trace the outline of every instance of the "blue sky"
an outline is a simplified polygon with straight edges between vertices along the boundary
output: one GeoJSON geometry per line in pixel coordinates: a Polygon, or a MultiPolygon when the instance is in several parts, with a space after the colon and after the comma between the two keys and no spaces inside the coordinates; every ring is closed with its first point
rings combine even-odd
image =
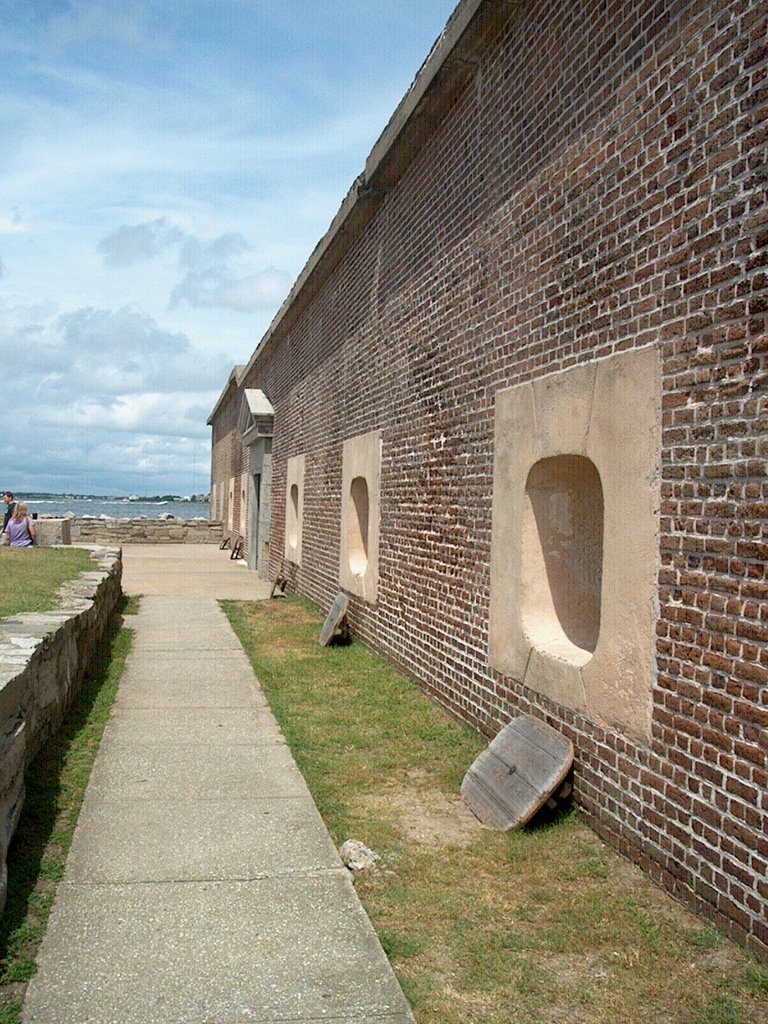
{"type": "Polygon", "coordinates": [[[210,429],[205,423],[234,363],[247,362],[453,10],[455,0],[280,0],[0,0],[0,347],[5,355],[0,486],[17,492],[42,491],[108,494],[199,493],[209,487],[210,429]]]}

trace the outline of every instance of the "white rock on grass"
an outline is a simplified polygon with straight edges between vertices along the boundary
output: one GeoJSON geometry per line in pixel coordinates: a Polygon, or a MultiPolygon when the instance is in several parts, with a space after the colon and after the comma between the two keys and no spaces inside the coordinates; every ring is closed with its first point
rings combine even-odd
{"type": "Polygon", "coordinates": [[[359,841],[351,839],[344,842],[339,851],[342,860],[346,867],[355,873],[374,868],[381,857],[359,841]]]}

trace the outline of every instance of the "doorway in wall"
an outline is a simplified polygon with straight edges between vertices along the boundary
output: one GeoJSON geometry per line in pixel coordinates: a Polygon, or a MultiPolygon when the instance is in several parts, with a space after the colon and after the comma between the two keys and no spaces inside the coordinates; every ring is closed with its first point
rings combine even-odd
{"type": "Polygon", "coordinates": [[[250,478],[250,492],[248,506],[248,520],[247,543],[248,557],[247,562],[248,568],[255,571],[258,567],[260,506],[261,490],[261,474],[252,474],[250,478]]]}

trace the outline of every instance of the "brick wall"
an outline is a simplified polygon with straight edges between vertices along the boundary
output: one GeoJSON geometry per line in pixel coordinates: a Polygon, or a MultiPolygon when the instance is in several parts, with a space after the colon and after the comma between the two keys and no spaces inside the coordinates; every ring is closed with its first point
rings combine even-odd
{"type": "Polygon", "coordinates": [[[444,707],[490,736],[518,712],[535,712],[564,730],[576,744],[575,794],[596,830],[679,897],[762,957],[768,956],[768,868],[766,517],[766,398],[768,205],[765,201],[768,106],[765,4],[758,0],[538,1],[507,12],[442,119],[429,121],[398,178],[386,181],[373,218],[348,243],[334,269],[319,281],[310,302],[280,319],[252,361],[245,384],[263,389],[275,408],[272,573],[283,550],[286,460],[306,452],[302,566],[291,570],[292,586],[328,608],[338,588],[342,442],[369,430],[383,432],[378,602],[350,601],[353,631],[411,674],[444,707]],[[589,360],[648,344],[659,346],[663,360],[662,508],[659,537],[657,647],[652,744],[641,747],[489,670],[488,626],[494,396],[498,390],[589,360]]]}
{"type": "Polygon", "coordinates": [[[216,408],[209,421],[213,426],[211,491],[212,513],[220,518],[224,537],[229,538],[233,544],[239,539],[245,542],[245,513],[241,499],[242,491],[247,489],[248,458],[238,426],[242,401],[241,376],[235,368],[216,408]]]}

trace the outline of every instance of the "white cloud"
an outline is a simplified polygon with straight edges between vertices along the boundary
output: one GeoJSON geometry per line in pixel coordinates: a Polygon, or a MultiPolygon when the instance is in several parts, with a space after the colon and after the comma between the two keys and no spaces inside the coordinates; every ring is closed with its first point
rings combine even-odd
{"type": "Polygon", "coordinates": [[[4,442],[0,459],[1,475],[19,490],[70,490],[129,493],[138,489],[127,453],[151,452],[152,469],[144,468],[162,493],[188,493],[191,456],[199,461],[200,486],[206,477],[210,433],[205,421],[232,366],[226,358],[198,350],[183,333],[166,331],[150,316],[134,306],[113,310],[85,308],[60,314],[51,304],[11,305],[0,301],[0,346],[4,351],[23,352],[26,358],[7,360],[3,395],[13,413],[4,421],[4,442]]]}
{"type": "Polygon", "coordinates": [[[106,264],[115,267],[125,267],[137,262],[152,259],[165,249],[183,241],[184,234],[181,229],[168,223],[164,217],[151,222],[135,225],[124,225],[116,229],[98,243],[97,248],[102,255],[106,264]]]}
{"type": "Polygon", "coordinates": [[[163,331],[150,316],[135,308],[127,307],[117,311],[84,308],[61,316],[58,323],[61,334],[61,346],[67,354],[70,374],[89,374],[92,388],[106,394],[140,391],[147,388],[177,390],[180,376],[187,377],[187,367],[191,354],[191,344],[185,335],[163,331]]]}
{"type": "Polygon", "coordinates": [[[248,311],[279,306],[288,294],[292,281],[290,276],[273,268],[269,268],[264,271],[238,280],[223,284],[211,294],[208,304],[237,310],[248,311]]]}
{"type": "Polygon", "coordinates": [[[0,213],[0,234],[9,235],[22,234],[27,230],[23,224],[20,212],[16,207],[11,213],[0,213]]]}
{"type": "Polygon", "coordinates": [[[190,461],[198,462],[198,490],[207,458],[205,421],[235,362],[246,362],[324,231],[454,5],[454,0],[407,0],[388,6],[369,0],[337,0],[332,4],[276,4],[262,0],[131,0],[122,4],[93,0],[0,0],[0,120],[4,124],[0,192],[0,348],[17,356],[6,360],[3,395],[15,414],[5,418],[0,479],[19,488],[107,491],[106,482],[124,494],[143,489],[131,474],[165,472],[155,491],[187,493],[190,461]]]}
{"type": "MultiPolygon", "coordinates": [[[[114,434],[133,434],[182,439],[188,437],[207,437],[206,416],[199,418],[201,393],[195,393],[180,392],[165,392],[113,395],[105,402],[89,396],[75,400],[66,408],[49,407],[40,417],[39,424],[48,427],[61,427],[114,434]],[[194,418],[188,414],[194,412],[194,418]]],[[[216,401],[212,391],[211,398],[216,401]]]]}
{"type": "Polygon", "coordinates": [[[97,249],[107,266],[117,270],[148,262],[170,249],[177,249],[178,268],[182,275],[171,290],[168,302],[170,310],[181,306],[218,308],[244,312],[277,307],[288,293],[292,279],[289,274],[272,266],[254,271],[255,249],[240,232],[226,232],[212,239],[203,239],[162,218],[133,225],[121,225],[97,243],[97,249]]]}
{"type": "Polygon", "coordinates": [[[180,249],[180,265],[188,271],[183,279],[174,289],[170,299],[171,308],[185,302],[192,306],[220,307],[244,311],[249,311],[278,304],[287,292],[290,281],[288,275],[271,268],[252,273],[244,273],[251,261],[252,248],[239,233],[228,233],[208,243],[189,236],[180,249]]]}

